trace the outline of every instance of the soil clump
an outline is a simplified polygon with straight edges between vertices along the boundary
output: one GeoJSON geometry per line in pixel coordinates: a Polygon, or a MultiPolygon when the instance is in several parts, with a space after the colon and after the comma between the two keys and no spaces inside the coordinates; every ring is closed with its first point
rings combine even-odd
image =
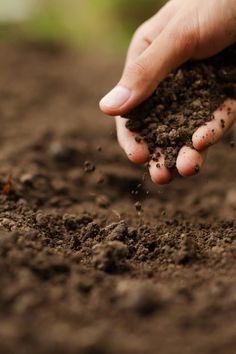
{"type": "MultiPolygon", "coordinates": [[[[166,79],[162,81],[155,91],[152,96],[132,111],[124,116],[129,119],[126,124],[129,130],[137,132],[141,135],[136,139],[138,143],[142,138],[147,144],[152,158],[158,162],[159,158],[157,148],[161,148],[163,152],[165,160],[165,166],[168,168],[174,168],[179,150],[185,145],[192,147],[192,136],[198,127],[213,119],[213,113],[217,108],[221,107],[225,99],[229,97],[236,98],[236,91],[235,87],[236,77],[236,70],[235,66],[236,58],[236,44],[221,53],[209,59],[200,61],[192,61],[183,65],[169,74],[166,79]]],[[[222,118],[221,123],[222,130],[226,125],[222,118]]]]}

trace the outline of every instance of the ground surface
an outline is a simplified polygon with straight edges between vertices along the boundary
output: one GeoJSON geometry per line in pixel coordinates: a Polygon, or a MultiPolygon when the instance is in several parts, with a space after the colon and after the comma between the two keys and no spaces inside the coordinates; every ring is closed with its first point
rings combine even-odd
{"type": "Polygon", "coordinates": [[[8,193],[11,188],[10,183],[6,186],[9,175],[14,179],[11,193],[0,195],[0,353],[35,354],[63,353],[101,354],[157,354],[194,353],[234,354],[236,349],[236,191],[235,182],[236,168],[235,151],[227,141],[212,149],[206,168],[202,174],[187,180],[178,178],[169,186],[160,188],[142,180],[143,170],[128,162],[115,141],[112,119],[102,117],[96,108],[98,99],[118,76],[121,66],[119,61],[86,57],[65,52],[58,47],[50,48],[29,45],[7,46],[2,44],[0,50],[0,115],[1,119],[0,142],[0,187],[8,193]],[[138,212],[134,206],[141,200],[142,212],[138,212]]]}

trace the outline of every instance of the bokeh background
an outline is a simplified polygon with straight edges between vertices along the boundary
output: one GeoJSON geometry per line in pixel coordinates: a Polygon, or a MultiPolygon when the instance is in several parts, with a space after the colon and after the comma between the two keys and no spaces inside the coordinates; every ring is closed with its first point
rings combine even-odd
{"type": "Polygon", "coordinates": [[[123,51],[127,46],[131,36],[136,27],[157,11],[165,2],[165,0],[0,0],[0,36],[9,39],[22,39],[52,41],[62,41],[68,44],[79,48],[100,50],[103,51],[123,51]]]}

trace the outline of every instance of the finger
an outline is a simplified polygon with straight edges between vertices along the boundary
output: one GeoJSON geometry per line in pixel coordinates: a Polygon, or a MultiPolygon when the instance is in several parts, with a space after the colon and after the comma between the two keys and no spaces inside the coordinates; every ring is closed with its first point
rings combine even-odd
{"type": "Polygon", "coordinates": [[[149,163],[149,170],[152,181],[156,184],[160,184],[161,185],[170,183],[173,177],[173,172],[169,169],[165,167],[164,162],[164,157],[161,151],[161,149],[157,149],[156,153],[159,155],[158,159],[157,161],[151,160],[149,163]]]}
{"type": "Polygon", "coordinates": [[[175,17],[146,50],[141,55],[126,66],[122,77],[119,83],[108,95],[104,97],[100,104],[101,109],[107,114],[112,115],[122,115],[136,106],[149,96],[150,96],[157,86],[160,81],[164,79],[171,70],[177,67],[192,56],[197,44],[197,31],[194,26],[194,21],[192,21],[190,26],[183,25],[181,21],[181,17],[178,16],[176,20],[175,17]]]}
{"type": "Polygon", "coordinates": [[[194,148],[198,150],[201,150],[219,141],[223,136],[230,128],[236,120],[236,100],[227,99],[224,103],[213,115],[214,117],[212,121],[208,122],[203,126],[197,129],[197,130],[193,135],[192,139],[194,148]]]}
{"type": "Polygon", "coordinates": [[[126,66],[133,60],[135,59],[148,48],[155,39],[163,30],[179,8],[178,1],[174,0],[175,1],[170,1],[166,4],[152,17],[142,25],[138,29],[135,33],[131,42],[128,52],[126,62],[126,66]]]}
{"type": "Polygon", "coordinates": [[[207,154],[207,150],[205,150],[201,152],[196,151],[196,150],[186,146],[185,146],[183,147],[182,147],[178,155],[176,162],[176,166],[179,173],[181,175],[185,177],[190,176],[192,176],[196,174],[200,171],[203,164],[206,158],[207,154]]]}
{"type": "Polygon", "coordinates": [[[131,161],[137,164],[141,164],[145,163],[148,159],[149,155],[149,151],[147,146],[143,141],[139,141],[139,134],[137,133],[132,132],[127,129],[125,125],[127,120],[123,118],[119,117],[116,117],[117,136],[119,144],[123,149],[131,161]],[[136,141],[138,140],[139,142],[136,141]]]}

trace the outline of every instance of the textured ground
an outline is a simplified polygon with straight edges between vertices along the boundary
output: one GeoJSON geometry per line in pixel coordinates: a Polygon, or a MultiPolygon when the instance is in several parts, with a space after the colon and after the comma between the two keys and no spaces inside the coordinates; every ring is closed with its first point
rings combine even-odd
{"type": "Polygon", "coordinates": [[[201,175],[186,180],[179,177],[168,187],[155,187],[147,178],[143,181],[143,169],[128,162],[115,141],[112,118],[102,117],[97,109],[97,101],[118,76],[121,66],[120,60],[98,58],[95,63],[93,57],[70,53],[57,46],[51,47],[36,45],[7,46],[2,44],[0,48],[0,180],[2,193],[0,197],[0,352],[23,354],[79,353],[86,354],[177,354],[181,353],[234,354],[236,345],[236,196],[235,177],[236,173],[235,150],[229,143],[233,137],[213,148],[204,171],[201,175]],[[135,202],[141,202],[142,212],[138,211],[140,205],[135,202]]]}

